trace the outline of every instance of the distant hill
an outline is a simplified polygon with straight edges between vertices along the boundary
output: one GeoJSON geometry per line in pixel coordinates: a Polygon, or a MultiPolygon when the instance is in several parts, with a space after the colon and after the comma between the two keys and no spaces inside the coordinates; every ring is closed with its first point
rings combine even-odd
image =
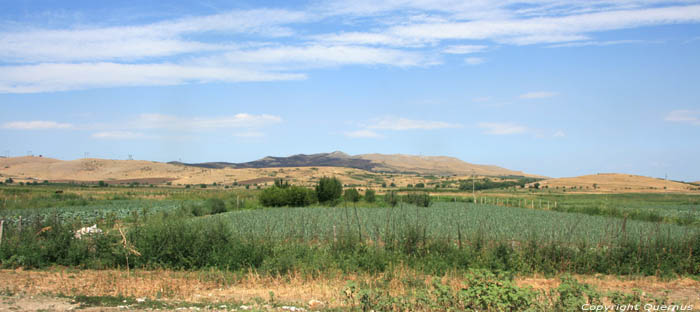
{"type": "Polygon", "coordinates": [[[367,170],[372,170],[376,165],[369,160],[354,158],[342,152],[334,152],[332,153],[322,153],[306,155],[307,154],[299,154],[287,157],[274,157],[270,156],[254,161],[242,163],[217,162],[195,163],[188,163],[170,162],[170,164],[180,164],[188,166],[207,168],[269,168],[292,167],[343,167],[367,170]]]}
{"type": "Polygon", "coordinates": [[[291,167],[342,167],[359,169],[376,172],[407,173],[415,173],[425,175],[457,175],[464,176],[472,174],[482,176],[512,176],[543,177],[535,175],[491,165],[480,165],[468,163],[454,157],[438,156],[421,156],[397,154],[364,154],[352,156],[342,152],[338,151],[332,153],[304,154],[293,155],[288,157],[274,157],[270,156],[254,161],[242,163],[213,162],[189,164],[176,162],[169,163],[189,166],[207,168],[268,168],[291,167]]]}
{"type": "Polygon", "coordinates": [[[551,189],[567,189],[571,190],[575,187],[575,191],[605,192],[686,192],[698,189],[697,185],[649,177],[636,175],[613,173],[599,173],[601,174],[587,175],[574,177],[550,179],[539,181],[540,187],[547,187],[551,189]]]}

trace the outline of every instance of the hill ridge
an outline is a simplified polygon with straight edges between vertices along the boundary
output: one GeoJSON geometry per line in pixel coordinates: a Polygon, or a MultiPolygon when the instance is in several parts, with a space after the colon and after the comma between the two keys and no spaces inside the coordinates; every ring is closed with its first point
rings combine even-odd
{"type": "Polygon", "coordinates": [[[345,167],[377,172],[401,173],[409,172],[428,175],[465,175],[500,176],[516,176],[539,177],[543,176],[516,171],[493,165],[472,164],[451,156],[434,156],[399,154],[383,154],[377,153],[350,155],[340,151],[335,151],[330,153],[300,154],[295,154],[287,157],[269,156],[253,161],[240,163],[222,162],[189,163],[173,162],[168,163],[188,166],[214,169],[219,168],[232,168],[236,169],[247,168],[273,168],[296,167],[345,167]]]}

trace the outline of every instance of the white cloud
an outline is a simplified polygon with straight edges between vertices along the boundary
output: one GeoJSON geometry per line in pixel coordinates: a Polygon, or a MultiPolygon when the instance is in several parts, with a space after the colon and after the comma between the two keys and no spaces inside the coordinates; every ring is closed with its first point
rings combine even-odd
{"type": "Polygon", "coordinates": [[[429,40],[405,38],[385,33],[350,32],[343,32],[339,33],[325,34],[311,36],[310,38],[323,44],[338,45],[378,45],[402,47],[422,47],[429,43],[429,40]]]}
{"type": "Polygon", "coordinates": [[[48,29],[37,29],[26,31],[0,33],[0,58],[7,62],[74,62],[120,60],[125,59],[139,59],[226,49],[227,45],[210,44],[192,39],[192,35],[210,32],[217,32],[228,35],[245,33],[268,37],[286,36],[293,34],[292,30],[279,26],[285,24],[307,21],[311,18],[307,13],[296,11],[260,9],[258,10],[232,11],[219,14],[184,18],[149,24],[112,27],[86,27],[56,30],[48,29]]]}
{"type": "Polygon", "coordinates": [[[693,125],[700,125],[700,110],[674,110],[669,112],[665,119],[665,120],[670,122],[685,123],[693,125]]]}
{"type": "Polygon", "coordinates": [[[489,46],[481,45],[452,45],[454,46],[449,46],[443,50],[444,53],[451,54],[470,54],[485,51],[488,47],[489,46]]]}
{"type": "Polygon", "coordinates": [[[344,135],[350,138],[381,138],[382,136],[374,131],[368,130],[364,129],[366,130],[359,130],[355,131],[345,132],[344,135]]]}
{"type": "Polygon", "coordinates": [[[98,132],[91,135],[91,137],[99,139],[115,139],[119,140],[128,139],[136,139],[151,138],[141,133],[132,132],[128,131],[106,131],[104,132],[98,132]]]}
{"type": "Polygon", "coordinates": [[[210,61],[234,64],[255,64],[272,66],[277,69],[296,68],[308,68],[344,65],[390,65],[404,67],[434,64],[436,62],[426,58],[423,54],[395,49],[369,47],[350,45],[310,45],[308,46],[285,46],[265,47],[257,49],[235,51],[224,54],[223,58],[217,57],[201,60],[205,62],[210,61]]]}
{"type": "Polygon", "coordinates": [[[476,57],[470,57],[465,59],[465,63],[466,63],[469,65],[478,65],[484,63],[486,60],[484,58],[476,57]]]}
{"type": "Polygon", "coordinates": [[[599,46],[621,45],[626,44],[633,44],[654,43],[658,43],[658,41],[638,40],[612,40],[608,41],[592,41],[572,42],[552,45],[548,46],[552,48],[571,47],[599,46]]]}
{"type": "Polygon", "coordinates": [[[429,130],[449,128],[458,128],[462,125],[439,121],[417,120],[413,120],[404,118],[390,117],[384,117],[386,118],[379,119],[375,121],[367,127],[368,129],[387,130],[429,130]]]}
{"type": "Polygon", "coordinates": [[[525,93],[520,95],[519,98],[524,99],[537,99],[548,98],[556,96],[559,93],[547,91],[534,91],[536,92],[531,92],[525,93]]]}
{"type": "MultiPolygon", "coordinates": [[[[128,86],[158,86],[197,83],[296,80],[307,78],[304,70],[327,67],[359,65],[382,65],[404,67],[438,65],[443,54],[471,54],[489,50],[489,41],[502,44],[523,45],[548,43],[552,47],[604,45],[634,43],[635,40],[595,41],[591,35],[596,32],[685,23],[700,23],[700,5],[693,1],[666,2],[662,0],[584,1],[537,0],[523,2],[515,0],[487,1],[429,0],[351,1],[333,0],[298,10],[270,9],[235,10],[211,15],[177,18],[146,24],[113,26],[73,25],[58,29],[41,29],[27,25],[15,25],[13,30],[6,28],[0,32],[0,57],[5,65],[0,66],[0,93],[32,93],[128,86]],[[332,33],[324,32],[330,22],[336,27],[332,33]]],[[[473,65],[483,62],[485,58],[467,58],[466,62],[473,65]]]]}
{"type": "Polygon", "coordinates": [[[483,129],[485,134],[496,135],[505,135],[518,134],[525,133],[529,129],[523,126],[511,123],[502,123],[486,122],[482,122],[477,124],[479,128],[483,129]]]}
{"type": "Polygon", "coordinates": [[[186,83],[263,81],[290,80],[306,79],[305,74],[268,72],[252,70],[242,68],[191,66],[172,64],[131,64],[109,63],[81,63],[75,64],[61,63],[59,64],[46,64],[11,66],[0,67],[0,93],[30,93],[60,91],[122,86],[145,86],[176,85],[186,83]]]}
{"type": "Polygon", "coordinates": [[[567,135],[561,130],[559,130],[557,131],[553,134],[553,137],[559,138],[564,137],[567,135]]]}
{"type": "MultiPolygon", "coordinates": [[[[370,33],[378,36],[384,36],[398,42],[436,42],[444,40],[489,40],[501,43],[520,45],[567,42],[589,40],[588,34],[596,32],[634,28],[649,26],[700,22],[700,5],[685,5],[661,7],[640,8],[640,6],[619,6],[612,2],[605,12],[599,9],[563,11],[564,15],[549,15],[548,8],[544,5],[543,14],[516,17],[513,12],[506,12],[498,18],[476,18],[438,22],[412,23],[394,26],[370,33]]],[[[361,34],[355,34],[359,38],[363,38],[361,34]]],[[[509,5],[501,3],[504,7],[509,5]]]]}
{"type": "Polygon", "coordinates": [[[258,128],[282,122],[282,118],[278,116],[265,114],[257,115],[244,113],[240,113],[231,116],[211,117],[187,117],[187,118],[161,114],[142,114],[134,121],[130,123],[130,127],[144,129],[163,129],[186,130],[201,130],[231,128],[258,128]]]}
{"type": "Polygon", "coordinates": [[[8,129],[23,130],[35,130],[58,129],[66,129],[73,128],[73,125],[68,123],[62,123],[51,121],[16,121],[12,122],[8,122],[3,124],[2,128],[8,129]]]}

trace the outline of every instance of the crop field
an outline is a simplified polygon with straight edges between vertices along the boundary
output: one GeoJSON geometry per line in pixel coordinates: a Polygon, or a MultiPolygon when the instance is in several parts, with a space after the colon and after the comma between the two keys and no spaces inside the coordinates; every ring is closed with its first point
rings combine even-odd
{"type": "Polygon", "coordinates": [[[698,233],[699,227],[649,222],[580,214],[466,203],[451,203],[439,202],[427,208],[408,205],[392,208],[357,208],[356,216],[353,207],[316,207],[250,210],[233,212],[215,217],[225,220],[231,227],[236,235],[250,235],[254,233],[271,238],[292,238],[307,241],[332,239],[334,231],[348,231],[358,233],[373,241],[383,241],[393,232],[403,230],[419,224],[426,231],[420,234],[432,239],[445,239],[456,243],[459,235],[472,236],[478,234],[489,240],[525,241],[534,239],[541,242],[605,244],[618,240],[624,233],[629,239],[642,240],[661,236],[670,239],[692,236],[698,233]]]}
{"type": "MultiPolygon", "coordinates": [[[[137,270],[169,270],[195,272],[221,272],[227,286],[239,279],[280,278],[295,276],[310,280],[332,280],[340,296],[328,294],[334,308],[397,310],[413,307],[429,311],[471,306],[479,295],[464,293],[465,285],[507,288],[520,298],[494,296],[494,300],[512,307],[530,306],[534,311],[567,310],[572,306],[561,299],[572,289],[583,292],[586,300],[617,300],[623,293],[598,293],[566,276],[570,274],[668,278],[683,277],[696,278],[700,272],[700,227],[697,221],[697,197],[677,194],[549,194],[541,192],[478,192],[476,204],[470,196],[457,197],[441,193],[433,196],[427,205],[414,205],[403,191],[394,206],[384,192],[375,200],[348,201],[344,198],[332,204],[314,203],[306,207],[263,207],[259,198],[263,191],[215,186],[191,188],[40,185],[38,186],[0,186],[0,219],[5,221],[0,253],[0,265],[6,269],[28,268],[47,269],[57,265],[70,268],[108,270],[127,268],[137,270]],[[538,275],[551,276],[559,281],[545,293],[515,285],[512,279],[538,275]],[[77,240],[73,234],[78,228],[94,224],[103,232],[77,240]],[[650,218],[643,211],[663,216],[650,218]],[[345,287],[337,281],[349,280],[345,287]],[[364,281],[356,281],[358,273],[364,281]]],[[[668,298],[637,295],[639,302],[667,302],[668,298]]],[[[685,290],[673,295],[681,302],[696,302],[681,295],[685,290]]],[[[267,305],[281,303],[270,300],[267,305]]]]}

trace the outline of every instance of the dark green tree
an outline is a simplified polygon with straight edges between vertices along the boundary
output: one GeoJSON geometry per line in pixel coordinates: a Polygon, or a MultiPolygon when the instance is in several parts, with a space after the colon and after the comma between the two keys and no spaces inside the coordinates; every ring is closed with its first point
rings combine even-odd
{"type": "Polygon", "coordinates": [[[357,203],[360,199],[361,198],[360,194],[357,189],[353,188],[352,188],[345,190],[344,195],[345,200],[348,201],[355,203],[357,203]]]}
{"type": "Polygon", "coordinates": [[[367,189],[365,193],[365,201],[369,203],[374,203],[376,200],[376,193],[375,191],[371,189],[367,189]]]}
{"type": "Polygon", "coordinates": [[[394,207],[398,204],[399,200],[399,198],[398,194],[394,191],[390,191],[386,193],[385,192],[384,199],[385,203],[386,203],[391,206],[394,207]]]}
{"type": "Polygon", "coordinates": [[[316,194],[319,202],[323,203],[334,202],[340,199],[342,192],[342,184],[338,178],[332,177],[322,177],[319,181],[315,188],[316,194]]]}

